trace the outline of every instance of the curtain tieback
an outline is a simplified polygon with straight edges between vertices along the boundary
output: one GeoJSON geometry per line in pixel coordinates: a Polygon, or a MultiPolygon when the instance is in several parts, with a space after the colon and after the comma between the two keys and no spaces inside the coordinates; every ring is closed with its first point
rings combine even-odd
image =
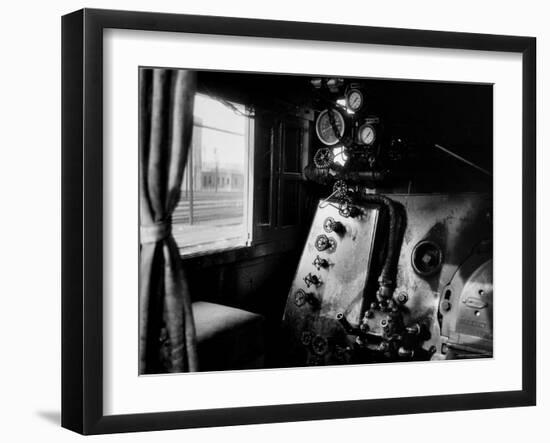
{"type": "Polygon", "coordinates": [[[167,238],[171,235],[172,229],[172,224],[170,219],[169,221],[165,221],[155,222],[154,224],[146,225],[140,227],[140,244],[155,243],[163,240],[167,238]]]}

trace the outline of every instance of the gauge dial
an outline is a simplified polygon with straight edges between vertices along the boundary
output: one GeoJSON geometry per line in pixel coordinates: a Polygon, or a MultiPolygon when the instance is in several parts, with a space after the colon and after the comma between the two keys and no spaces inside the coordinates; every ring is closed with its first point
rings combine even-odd
{"type": "Polygon", "coordinates": [[[365,145],[372,145],[376,139],[376,132],[373,126],[369,124],[364,124],[359,128],[358,133],[358,142],[365,145]]]}
{"type": "Polygon", "coordinates": [[[322,143],[329,146],[333,145],[339,142],[340,139],[344,133],[345,129],[345,123],[344,118],[340,112],[336,110],[331,110],[329,116],[329,110],[325,110],[320,113],[316,123],[316,133],[322,143]],[[338,133],[337,135],[334,129],[335,127],[338,133]]]}
{"type": "Polygon", "coordinates": [[[348,109],[349,109],[354,112],[358,111],[363,105],[363,95],[359,90],[355,89],[351,89],[348,93],[346,98],[347,104],[348,109]]]}

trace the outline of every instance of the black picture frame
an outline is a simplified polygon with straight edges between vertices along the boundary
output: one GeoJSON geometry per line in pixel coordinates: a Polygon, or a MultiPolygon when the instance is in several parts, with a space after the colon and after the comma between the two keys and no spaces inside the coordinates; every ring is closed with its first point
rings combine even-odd
{"type": "Polygon", "coordinates": [[[62,426],[83,434],[93,434],[280,422],[509,407],[536,405],[536,157],[536,38],[357,26],[157,13],[83,9],[64,16],[62,20],[62,426]],[[521,316],[522,320],[522,389],[514,391],[410,397],[248,407],[105,416],[103,412],[102,337],[103,230],[102,189],[102,124],[103,30],[108,28],[292,39],[434,48],[448,48],[517,53],[522,55],[522,107],[523,207],[521,316]]]}

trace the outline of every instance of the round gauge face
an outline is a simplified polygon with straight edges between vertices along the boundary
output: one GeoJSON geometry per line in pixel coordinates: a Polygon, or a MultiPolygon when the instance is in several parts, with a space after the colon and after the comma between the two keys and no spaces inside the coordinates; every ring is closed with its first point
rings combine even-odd
{"type": "Polygon", "coordinates": [[[350,110],[355,112],[357,111],[362,107],[363,103],[363,95],[359,90],[353,89],[347,94],[347,106],[350,110]]]}
{"type": "Polygon", "coordinates": [[[376,138],[376,132],[374,128],[374,127],[369,124],[364,124],[359,128],[358,135],[358,141],[363,144],[368,145],[369,145],[373,144],[376,138]]]}
{"type": "Polygon", "coordinates": [[[339,111],[335,110],[330,111],[333,118],[334,127],[331,122],[331,117],[329,114],[329,110],[325,110],[320,113],[316,123],[316,133],[321,142],[330,146],[338,143],[345,130],[345,122],[343,116],[339,111]],[[335,133],[334,126],[339,134],[335,133]]]}

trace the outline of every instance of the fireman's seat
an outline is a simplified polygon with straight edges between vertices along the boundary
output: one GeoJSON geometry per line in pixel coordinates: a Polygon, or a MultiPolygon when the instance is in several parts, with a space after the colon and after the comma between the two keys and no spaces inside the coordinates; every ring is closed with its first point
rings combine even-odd
{"type": "Polygon", "coordinates": [[[255,369],[263,367],[265,355],[264,332],[264,316],[232,307],[203,301],[193,302],[193,313],[196,330],[200,371],[210,371],[236,369],[255,369]]]}

